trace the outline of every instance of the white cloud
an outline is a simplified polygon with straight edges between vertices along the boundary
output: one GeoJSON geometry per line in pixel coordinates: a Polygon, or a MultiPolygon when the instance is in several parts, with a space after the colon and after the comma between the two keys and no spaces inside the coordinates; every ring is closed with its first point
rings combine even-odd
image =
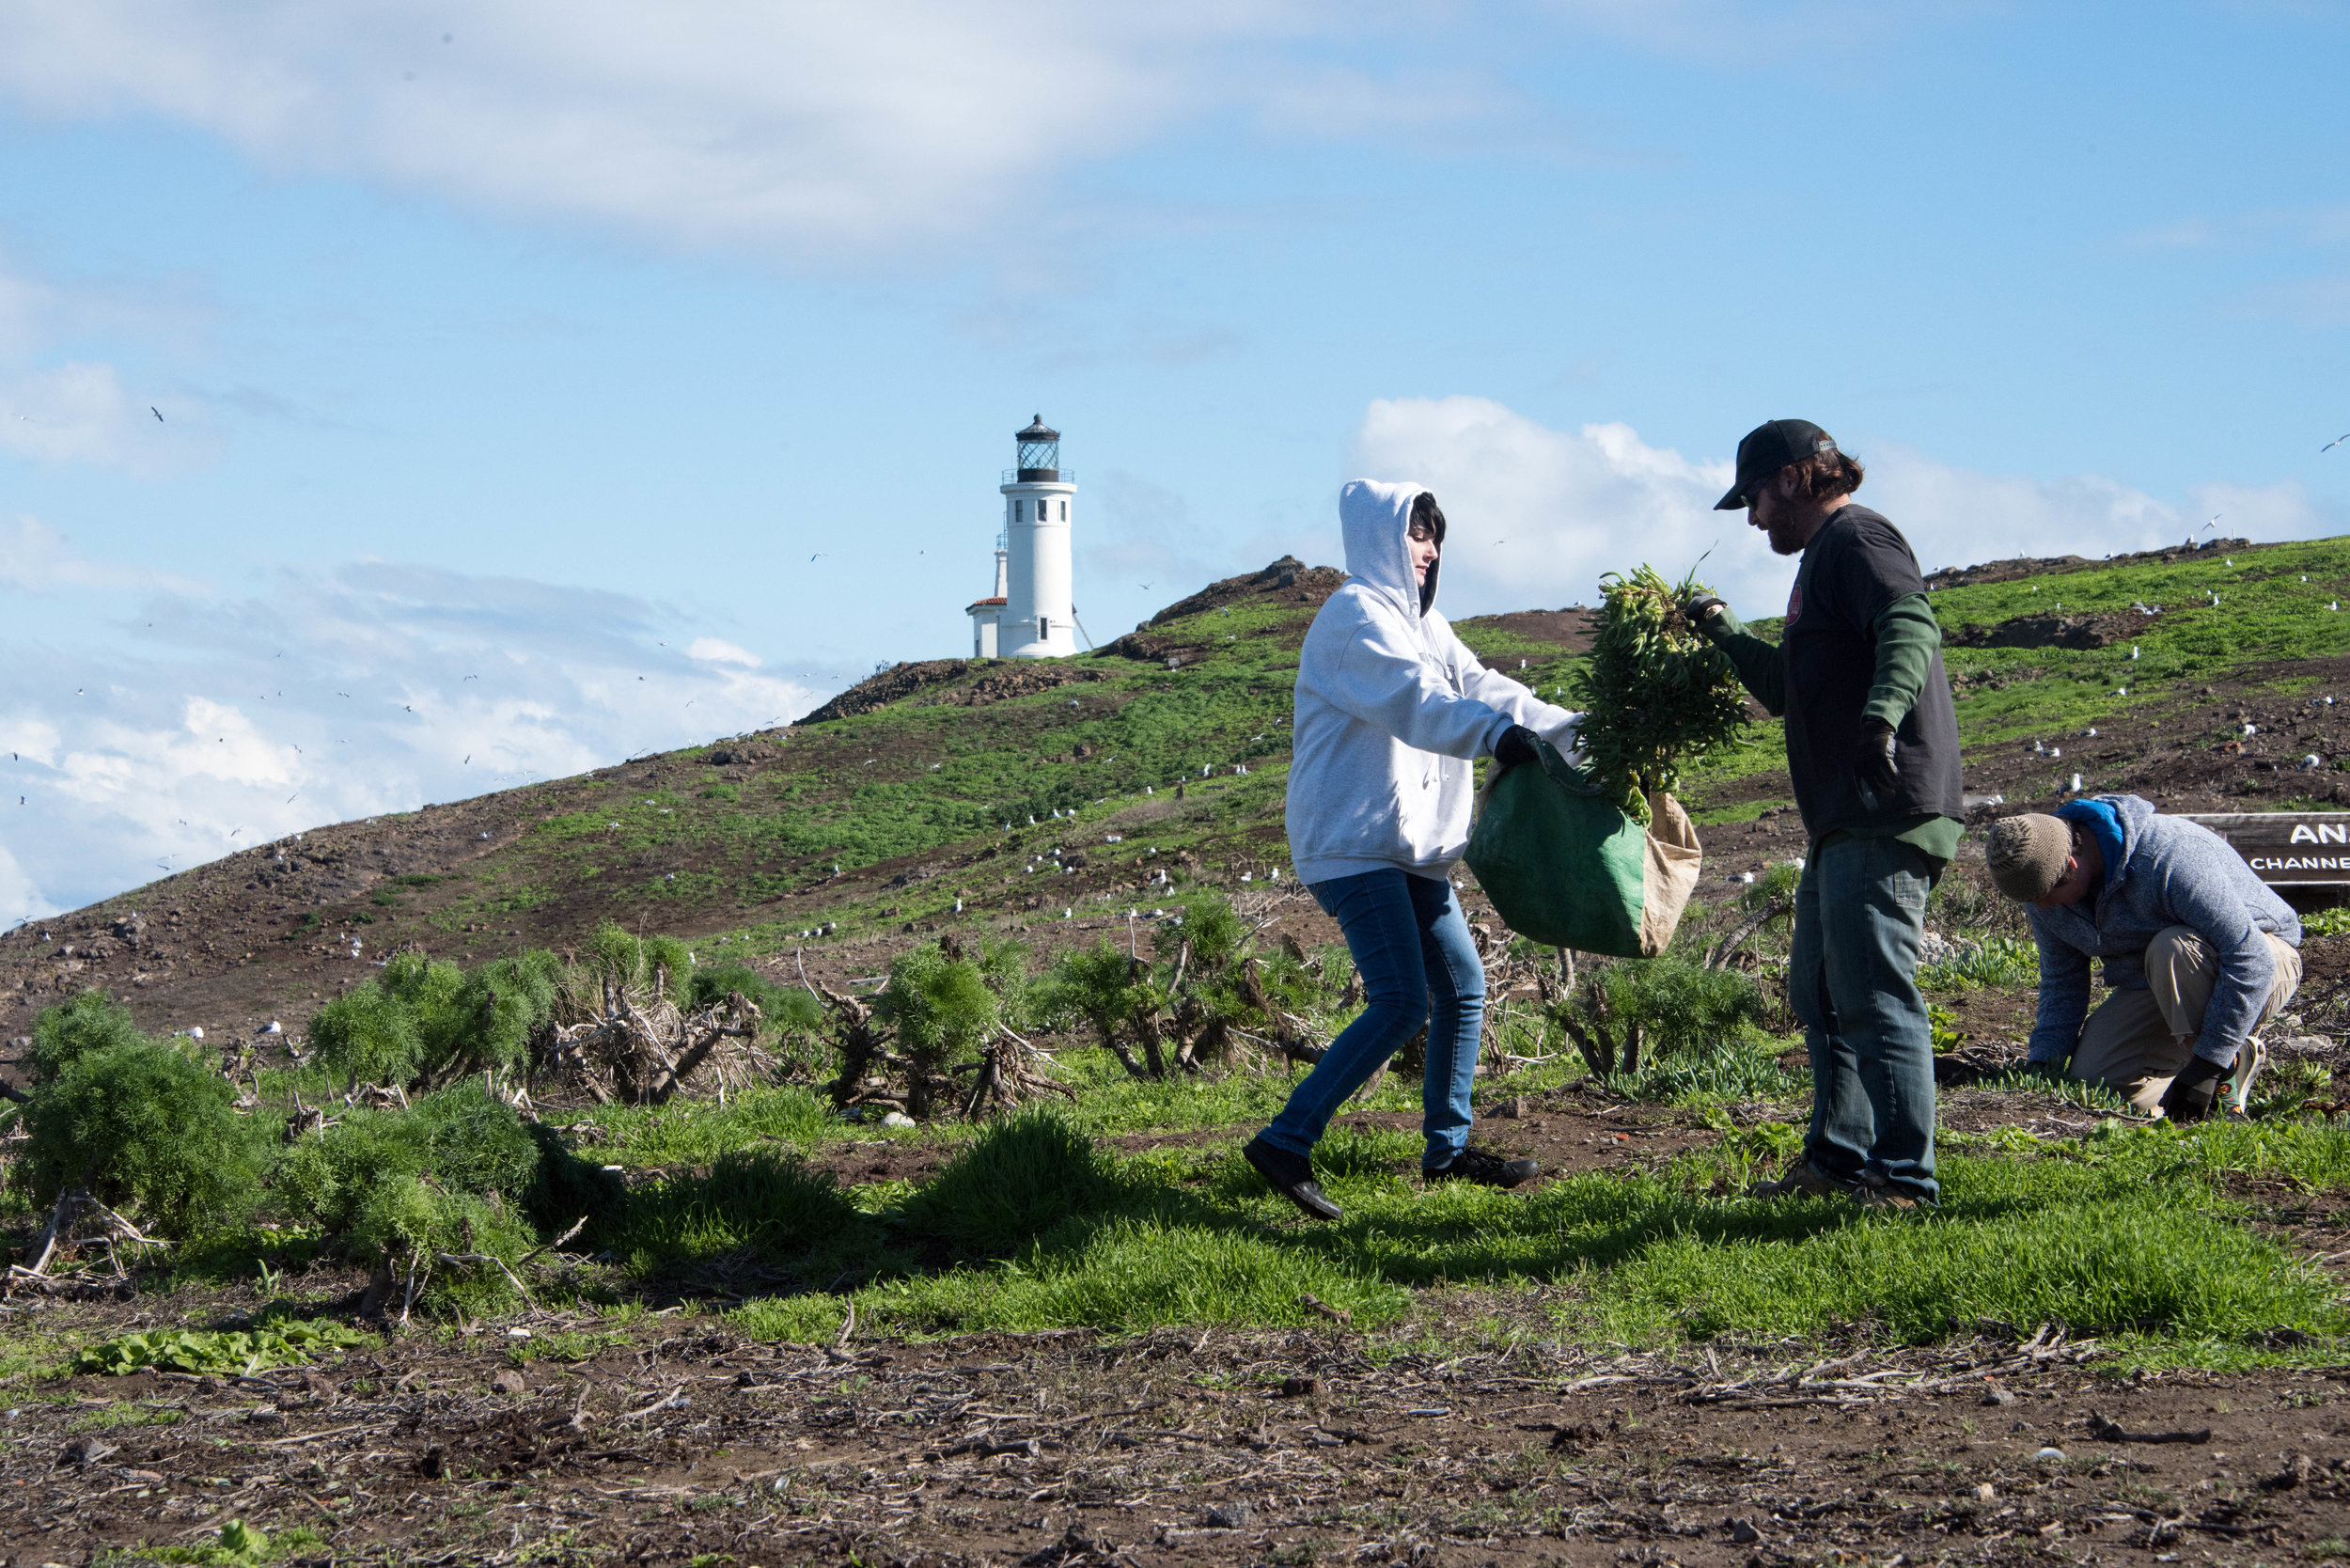
{"type": "Polygon", "coordinates": [[[1434,490],[1449,518],[1443,578],[1443,606],[1451,616],[1596,602],[1602,572],[1629,570],[1646,560],[1676,579],[1716,540],[1723,545],[1707,563],[1708,578],[1719,582],[1741,572],[1743,516],[1709,510],[1731,478],[1728,463],[1702,464],[1646,445],[1624,424],[1588,425],[1574,432],[1553,431],[1490,400],[1458,396],[1438,400],[1381,400],[1370,404],[1355,438],[1357,466],[1370,477],[1416,480],[1434,490]]]}
{"type": "Polygon", "coordinates": [[[1115,151],[1171,122],[1253,103],[1260,117],[1286,104],[1287,77],[1266,52],[1299,33],[1339,25],[1342,11],[1309,0],[1211,0],[1177,8],[1106,7],[1046,0],[1013,8],[958,0],[879,0],[748,7],[728,0],[670,0],[658,8],[615,0],[493,0],[431,15],[393,0],[360,0],[329,8],[281,0],[226,7],[202,0],[78,0],[73,5],[0,4],[0,90],[34,113],[70,119],[153,114],[211,131],[275,167],[379,178],[496,210],[617,223],[673,243],[725,243],[819,256],[970,230],[1064,165],[1115,151]]]}
{"type": "MultiPolygon", "coordinates": [[[[86,639],[73,649],[0,644],[0,752],[8,816],[0,818],[10,859],[0,855],[0,923],[90,902],[247,845],[318,824],[479,794],[797,717],[822,700],[818,684],[763,674],[759,656],[629,596],[525,580],[473,577],[407,563],[365,561],[327,573],[285,573],[258,594],[196,598],[151,582],[133,633],[86,639]]],[[[90,562],[40,578],[48,594],[111,591],[128,569],[90,562]]]]}
{"type": "Polygon", "coordinates": [[[120,467],[143,476],[181,469],[210,454],[209,432],[200,420],[193,430],[187,422],[193,412],[182,408],[183,422],[175,428],[157,418],[151,404],[128,391],[112,364],[70,362],[0,376],[0,449],[44,462],[76,462],[120,467]]]}
{"type": "Polygon", "coordinates": [[[63,286],[27,274],[0,257],[0,451],[48,463],[82,463],[115,467],[144,477],[181,471],[211,459],[215,446],[213,429],[204,408],[181,398],[134,392],[113,364],[81,358],[44,359],[44,353],[75,331],[104,327],[171,331],[173,310],[127,302],[117,289],[92,285],[63,286]]]}
{"type": "Polygon", "coordinates": [[[117,589],[165,588],[190,594],[201,592],[198,585],[143,568],[91,560],[77,554],[62,531],[31,514],[0,516],[0,584],[34,592],[65,588],[117,589]]]}
{"type": "Polygon", "coordinates": [[[688,656],[703,663],[737,665],[751,668],[758,668],[763,663],[760,657],[734,644],[715,637],[702,636],[695,639],[687,648],[688,656]]]}
{"type": "MultiPolygon", "coordinates": [[[[1449,518],[1443,607],[1452,616],[1597,602],[1599,574],[1647,563],[1676,579],[1711,549],[1699,572],[1746,614],[1775,614],[1793,579],[1794,561],[1772,556],[1740,513],[1711,510],[1732,477],[1729,461],[1700,462],[1646,444],[1621,423],[1556,431],[1487,399],[1374,400],[1355,438],[1357,464],[1368,476],[1426,483],[1438,494],[1449,518]]],[[[2350,518],[2340,506],[2313,501],[2298,485],[2246,486],[2217,480],[2192,488],[2178,505],[2096,475],[2046,479],[1956,468],[1898,445],[1881,444],[1860,454],[1870,469],[1860,498],[1901,526],[1927,571],[2021,555],[2099,557],[2179,542],[2217,512],[2223,534],[2263,541],[2350,532],[2350,518]]]]}

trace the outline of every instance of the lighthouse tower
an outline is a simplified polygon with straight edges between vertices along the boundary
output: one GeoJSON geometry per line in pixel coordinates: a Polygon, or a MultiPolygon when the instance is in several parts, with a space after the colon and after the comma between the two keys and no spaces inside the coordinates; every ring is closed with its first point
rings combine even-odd
{"type": "Polygon", "coordinates": [[[1040,416],[1016,434],[1017,466],[1005,474],[1007,551],[1005,602],[997,630],[997,652],[1004,657],[1033,658],[1066,656],[1077,653],[1072,585],[1071,507],[1076,489],[1074,473],[1059,466],[1059,432],[1045,426],[1040,416]]]}

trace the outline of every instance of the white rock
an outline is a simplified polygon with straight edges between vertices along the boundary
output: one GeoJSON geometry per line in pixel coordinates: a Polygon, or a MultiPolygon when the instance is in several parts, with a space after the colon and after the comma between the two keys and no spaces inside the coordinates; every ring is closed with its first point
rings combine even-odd
{"type": "Polygon", "coordinates": [[[2062,1450],[2054,1447],[2043,1447],[2034,1453],[2033,1458],[2036,1463],[2061,1463],[2067,1458],[2062,1450]]]}
{"type": "Polygon", "coordinates": [[[917,1125],[915,1120],[905,1114],[892,1110],[885,1113],[881,1120],[881,1125],[887,1127],[914,1127],[917,1125]]]}

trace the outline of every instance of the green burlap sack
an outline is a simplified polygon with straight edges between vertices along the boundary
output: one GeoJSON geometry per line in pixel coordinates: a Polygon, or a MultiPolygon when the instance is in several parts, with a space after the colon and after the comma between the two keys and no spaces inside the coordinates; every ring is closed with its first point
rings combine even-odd
{"type": "Polygon", "coordinates": [[[1481,794],[1465,860],[1502,919],[1515,932],[1543,945],[1620,957],[1652,957],[1668,946],[1699,874],[1701,849],[1686,814],[1669,792],[1649,794],[1650,823],[1639,823],[1546,743],[1539,743],[1542,765],[1497,769],[1481,794]]]}

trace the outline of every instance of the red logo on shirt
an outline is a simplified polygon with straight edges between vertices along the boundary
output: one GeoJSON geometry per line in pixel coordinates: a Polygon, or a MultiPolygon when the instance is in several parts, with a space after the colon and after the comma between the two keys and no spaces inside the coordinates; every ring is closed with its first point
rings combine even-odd
{"type": "Polygon", "coordinates": [[[1802,590],[1800,581],[1792,589],[1785,620],[1790,628],[1799,618],[1802,603],[1802,590]]]}

